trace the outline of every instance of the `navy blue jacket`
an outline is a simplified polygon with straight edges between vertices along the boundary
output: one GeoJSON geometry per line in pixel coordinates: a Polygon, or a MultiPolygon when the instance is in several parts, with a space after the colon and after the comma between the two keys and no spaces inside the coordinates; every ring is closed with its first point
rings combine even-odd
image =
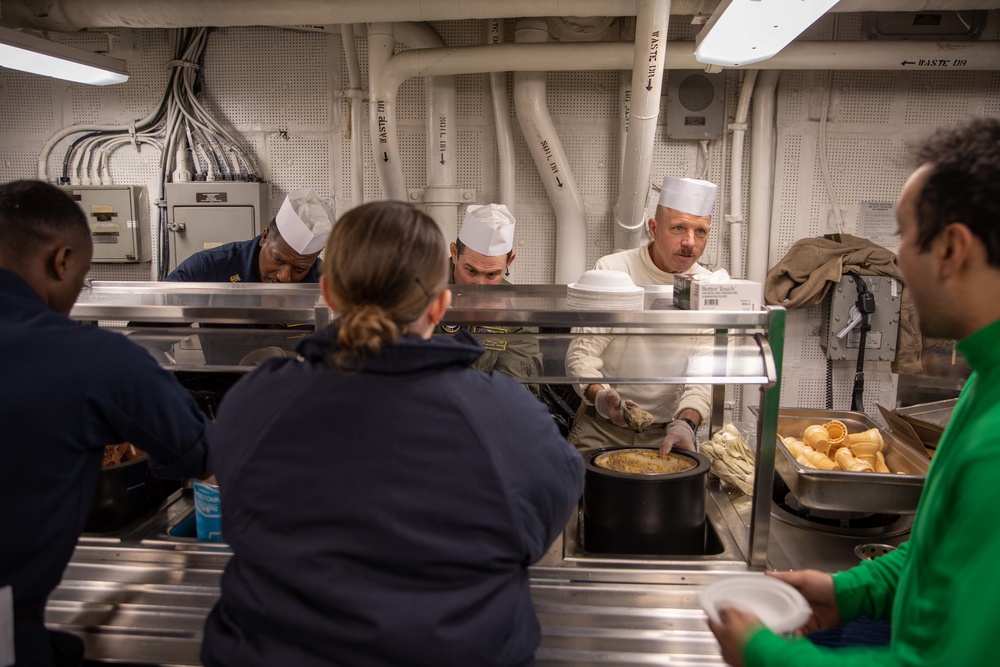
{"type": "Polygon", "coordinates": [[[0,585],[13,584],[14,601],[44,599],[59,582],[93,502],[105,446],[128,441],[150,454],[150,463],[157,476],[177,479],[202,473],[206,468],[208,423],[193,399],[171,374],[160,368],[149,353],[120,334],[78,323],[49,309],[28,284],[15,273],[0,268],[0,516],[4,533],[0,550],[0,585]]]}
{"type": "MultiPolygon", "coordinates": [[[[260,235],[251,240],[233,242],[201,251],[190,256],[165,278],[166,281],[191,282],[261,282],[259,270],[260,235]]],[[[317,259],[301,282],[306,283],[318,283],[320,274],[317,259]]]]}
{"type": "Polygon", "coordinates": [[[206,666],[429,665],[532,665],[541,632],[530,596],[528,565],[538,561],[567,523],[582,492],[584,467],[581,456],[562,438],[544,406],[509,377],[470,369],[484,349],[466,332],[424,340],[408,336],[365,361],[359,371],[336,371],[325,363],[336,341],[336,325],[311,335],[298,346],[304,360],[273,358],[232,387],[218,416],[211,455],[222,493],[223,537],[235,552],[222,579],[221,598],[207,620],[202,658],[206,666]]]}

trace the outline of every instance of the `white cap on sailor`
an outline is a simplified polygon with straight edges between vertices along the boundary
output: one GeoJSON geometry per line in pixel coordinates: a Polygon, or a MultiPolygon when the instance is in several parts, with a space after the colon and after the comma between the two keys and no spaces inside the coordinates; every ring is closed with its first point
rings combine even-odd
{"type": "Polygon", "coordinates": [[[700,216],[712,215],[716,199],[717,185],[708,181],[695,179],[670,177],[666,176],[663,181],[658,205],[693,215],[700,216]]]}
{"type": "Polygon", "coordinates": [[[281,236],[292,249],[301,254],[307,255],[316,253],[323,249],[332,230],[336,218],[331,206],[309,187],[290,192],[286,197],[276,216],[276,224],[281,236]]]}
{"type": "Polygon", "coordinates": [[[469,248],[485,256],[494,256],[505,255],[512,250],[515,226],[515,218],[504,204],[489,204],[487,205],[470,205],[464,217],[461,229],[459,233],[459,240],[469,248]]]}

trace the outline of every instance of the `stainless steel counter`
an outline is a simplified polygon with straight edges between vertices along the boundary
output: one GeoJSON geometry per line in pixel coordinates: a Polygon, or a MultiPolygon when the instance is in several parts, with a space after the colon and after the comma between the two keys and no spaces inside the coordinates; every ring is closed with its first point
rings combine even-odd
{"type": "MultiPolygon", "coordinates": [[[[719,577],[748,572],[738,533],[749,529],[750,500],[737,493],[728,494],[711,480],[707,510],[723,551],[710,556],[615,559],[584,554],[576,543],[576,528],[573,521],[539,564],[531,568],[531,589],[544,634],[537,655],[539,665],[723,665],[718,648],[696,599],[701,588],[719,577]]],[[[110,661],[146,662],[163,665],[198,665],[203,622],[218,597],[221,574],[231,553],[227,546],[201,543],[192,538],[167,534],[194,511],[190,496],[179,490],[150,518],[109,536],[83,535],[61,583],[47,604],[47,624],[83,636],[89,658],[110,661]]],[[[844,537],[805,530],[773,519],[767,567],[774,569],[813,567],[833,572],[855,565],[854,545],[874,541],[897,545],[905,536],[886,538],[844,537]]]]}

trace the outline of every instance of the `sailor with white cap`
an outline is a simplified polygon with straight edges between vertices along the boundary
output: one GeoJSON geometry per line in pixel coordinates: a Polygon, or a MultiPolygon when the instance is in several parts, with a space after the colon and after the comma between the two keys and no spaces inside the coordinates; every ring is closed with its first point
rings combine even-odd
{"type": "MultiPolygon", "coordinates": [[[[486,285],[509,284],[505,278],[516,255],[513,244],[516,220],[505,204],[492,204],[470,205],[463,219],[457,240],[450,244],[452,268],[450,281],[454,284],[473,284],[486,285]]],[[[538,375],[541,363],[537,342],[531,338],[514,336],[507,339],[506,334],[537,333],[537,329],[522,327],[507,327],[491,325],[471,325],[464,328],[478,337],[486,350],[473,367],[484,372],[499,371],[517,378],[538,375]]],[[[462,326],[446,324],[438,327],[438,333],[456,333],[462,326]]],[[[539,389],[538,385],[524,385],[537,396],[539,389]]]]}
{"type": "Polygon", "coordinates": [[[501,284],[509,273],[509,267],[516,255],[513,251],[513,242],[516,220],[504,204],[469,205],[463,220],[457,240],[450,245],[454,284],[501,284]]]}
{"type": "MultiPolygon", "coordinates": [[[[695,450],[695,431],[708,418],[711,405],[710,391],[706,385],[658,385],[594,383],[575,386],[584,401],[568,440],[583,450],[608,445],[659,445],[664,454],[674,447],[695,450]],[[652,414],[653,424],[639,433],[634,430],[635,421],[626,416],[627,408],[639,408],[652,414]]],[[[697,262],[705,249],[710,231],[718,186],[708,181],[667,176],[663,181],[655,216],[647,221],[647,228],[651,240],[647,245],[603,257],[596,262],[595,268],[626,271],[636,285],[673,285],[673,275],[707,273],[707,269],[697,262]]],[[[612,345],[607,335],[575,338],[567,354],[567,373],[582,377],[647,377],[652,367],[665,376],[684,376],[689,358],[701,354],[701,348],[689,350],[690,354],[678,354],[677,348],[665,352],[658,337],[625,337],[612,345]]]]}
{"type": "Polygon", "coordinates": [[[171,281],[200,282],[221,282],[318,283],[320,274],[318,258],[333,228],[335,215],[330,205],[313,190],[306,188],[292,191],[287,196],[275,217],[261,235],[247,241],[237,241],[196,253],[180,264],[165,280],[171,281]]]}

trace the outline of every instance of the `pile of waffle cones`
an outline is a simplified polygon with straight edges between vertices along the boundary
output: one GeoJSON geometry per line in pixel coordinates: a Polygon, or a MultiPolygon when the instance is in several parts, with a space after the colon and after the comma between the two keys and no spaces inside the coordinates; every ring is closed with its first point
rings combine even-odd
{"type": "Polygon", "coordinates": [[[781,437],[782,442],[801,465],[824,470],[840,470],[856,472],[867,472],[890,473],[885,461],[883,453],[884,440],[879,429],[873,428],[859,433],[849,434],[846,425],[837,419],[822,425],[812,425],[806,428],[801,440],[790,437],[781,437]]]}

